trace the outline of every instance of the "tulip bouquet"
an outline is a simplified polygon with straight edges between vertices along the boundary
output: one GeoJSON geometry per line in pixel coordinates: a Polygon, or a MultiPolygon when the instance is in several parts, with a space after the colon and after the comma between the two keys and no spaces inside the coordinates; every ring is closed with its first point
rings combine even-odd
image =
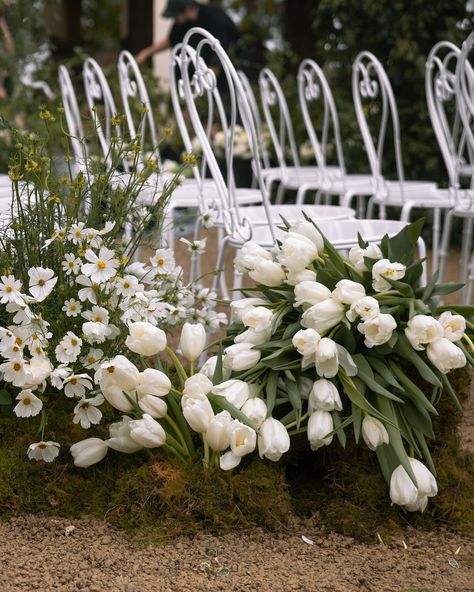
{"type": "MultiPolygon", "coordinates": [[[[283,236],[271,253],[250,242],[244,245],[235,262],[236,267],[257,282],[256,288],[243,290],[244,298],[232,303],[232,320],[221,365],[229,380],[222,393],[239,409],[238,418],[247,431],[237,434],[230,450],[221,456],[220,463],[223,469],[232,468],[257,445],[260,456],[276,461],[290,448],[291,437],[305,433],[312,451],[330,445],[335,435],[343,447],[351,429],[356,442],[363,441],[376,455],[384,476],[389,483],[392,501],[411,511],[425,509],[429,497],[437,493],[436,474],[427,441],[435,437],[431,420],[440,397],[446,393],[459,404],[448,375],[451,370],[474,363],[473,346],[469,333],[474,327],[466,318],[474,314],[474,307],[439,307],[439,296],[458,290],[459,284],[438,284],[436,273],[426,286],[421,286],[422,262],[415,259],[415,248],[423,222],[413,223],[392,238],[385,237],[380,246],[359,240],[359,246],[351,249],[347,258],[340,255],[308,219],[291,225],[285,223],[283,236]],[[427,386],[420,389],[417,373],[427,386]]],[[[210,393],[219,393],[220,386],[214,386],[210,393]]]]}

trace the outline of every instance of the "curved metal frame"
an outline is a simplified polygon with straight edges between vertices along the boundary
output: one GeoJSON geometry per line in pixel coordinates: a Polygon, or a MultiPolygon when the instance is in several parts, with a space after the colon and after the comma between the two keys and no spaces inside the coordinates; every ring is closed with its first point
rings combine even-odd
{"type": "Polygon", "coordinates": [[[74,87],[68,70],[64,65],[60,65],[58,69],[58,77],[61,96],[67,126],[76,165],[81,169],[87,156],[87,149],[82,121],[78,103],[74,87]]]}

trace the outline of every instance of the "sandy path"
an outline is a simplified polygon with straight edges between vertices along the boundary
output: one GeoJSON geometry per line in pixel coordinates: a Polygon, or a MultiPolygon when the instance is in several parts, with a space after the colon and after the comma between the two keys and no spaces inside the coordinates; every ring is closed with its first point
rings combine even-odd
{"type": "Polygon", "coordinates": [[[207,591],[312,592],[393,591],[416,592],[465,592],[474,590],[472,538],[457,536],[442,531],[422,533],[412,530],[403,534],[407,549],[399,538],[388,545],[355,543],[351,538],[321,533],[312,522],[296,522],[286,532],[274,534],[258,531],[216,537],[201,535],[192,539],[178,539],[165,547],[135,548],[121,533],[104,523],[87,519],[76,521],[28,516],[16,518],[0,525],[0,578],[2,592],[49,592],[54,591],[111,592],[196,592],[207,591]],[[300,537],[304,534],[314,541],[313,545],[305,544],[300,537]],[[66,529],[72,526],[74,531],[66,535],[66,529]]]}

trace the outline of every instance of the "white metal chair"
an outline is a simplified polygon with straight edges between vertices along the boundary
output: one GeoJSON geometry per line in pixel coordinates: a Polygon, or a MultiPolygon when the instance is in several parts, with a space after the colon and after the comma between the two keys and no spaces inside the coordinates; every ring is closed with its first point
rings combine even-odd
{"type": "Polygon", "coordinates": [[[462,279],[467,282],[464,297],[465,302],[471,303],[473,299],[474,287],[474,252],[469,261],[469,255],[472,248],[472,234],[474,223],[474,177],[471,173],[474,169],[474,135],[472,129],[474,114],[474,72],[470,57],[474,44],[474,33],[471,33],[463,44],[457,60],[454,82],[454,91],[458,112],[462,125],[462,137],[466,143],[466,147],[461,141],[458,147],[459,151],[455,163],[454,175],[468,175],[470,179],[469,187],[465,189],[458,185],[454,187],[455,193],[454,207],[446,216],[442,246],[441,271],[444,271],[445,263],[448,252],[453,217],[464,218],[464,227],[463,254],[461,268],[462,279]],[[462,157],[466,154],[469,159],[469,163],[465,165],[462,157]]]}
{"type": "Polygon", "coordinates": [[[386,207],[401,208],[400,220],[408,221],[413,207],[433,211],[433,267],[437,268],[437,259],[440,237],[440,227],[441,211],[452,208],[452,198],[449,191],[439,189],[435,182],[406,180],[403,167],[399,120],[395,97],[388,77],[380,61],[371,52],[363,51],[356,58],[353,64],[352,81],[353,98],[358,122],[373,177],[374,193],[368,203],[368,218],[372,217],[374,204],[379,205],[380,218],[386,218],[386,207]],[[392,134],[397,176],[397,180],[388,180],[385,175],[384,160],[388,146],[387,137],[392,134]]]}

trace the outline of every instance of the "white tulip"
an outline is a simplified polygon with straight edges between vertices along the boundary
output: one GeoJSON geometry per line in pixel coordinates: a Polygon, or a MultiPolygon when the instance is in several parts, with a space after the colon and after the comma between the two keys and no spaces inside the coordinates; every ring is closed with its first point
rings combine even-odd
{"type": "Polygon", "coordinates": [[[231,322],[242,322],[242,314],[248,309],[260,305],[264,305],[269,303],[261,298],[244,298],[239,300],[233,301],[230,303],[231,311],[231,322]]]}
{"type": "Polygon", "coordinates": [[[88,321],[82,324],[82,331],[86,340],[90,343],[103,343],[110,334],[111,331],[109,325],[99,322],[88,321]]]}
{"type": "Polygon", "coordinates": [[[335,290],[332,293],[333,298],[334,298],[342,303],[347,305],[351,305],[358,301],[366,296],[365,287],[361,284],[348,279],[344,279],[337,282],[335,290]]]}
{"type": "Polygon", "coordinates": [[[230,434],[230,445],[232,453],[237,457],[241,457],[254,451],[256,446],[257,436],[255,430],[237,420],[233,420],[229,426],[230,434]]]}
{"type": "Polygon", "coordinates": [[[136,322],[129,325],[129,335],[126,339],[125,344],[130,350],[144,356],[152,356],[164,351],[167,345],[166,335],[163,330],[155,326],[148,322],[136,322]]]}
{"type": "Polygon", "coordinates": [[[249,276],[256,282],[269,287],[276,287],[281,285],[285,280],[286,276],[282,266],[278,263],[271,260],[263,259],[260,262],[256,263],[254,269],[249,272],[249,276]]]}
{"type": "Polygon", "coordinates": [[[460,315],[454,314],[454,316],[451,312],[447,311],[442,313],[438,320],[444,330],[444,334],[443,336],[453,342],[461,340],[465,332],[466,326],[466,321],[464,317],[460,315]]]}
{"type": "Polygon", "coordinates": [[[239,343],[228,347],[225,350],[225,354],[223,362],[225,367],[233,371],[242,371],[250,369],[258,363],[262,354],[257,350],[252,349],[252,345],[247,343],[239,343]]]}
{"type": "Polygon", "coordinates": [[[303,281],[296,285],[294,290],[295,298],[294,306],[296,307],[303,306],[304,309],[329,299],[331,296],[331,291],[324,285],[315,281],[303,281]]]}
{"type": "Polygon", "coordinates": [[[260,427],[265,420],[267,415],[267,407],[265,402],[261,398],[255,397],[247,400],[242,407],[241,410],[250,421],[258,428],[260,427]]]}
{"type": "Polygon", "coordinates": [[[356,269],[360,271],[366,271],[367,269],[364,260],[364,256],[373,259],[381,259],[383,256],[382,252],[379,247],[375,244],[370,244],[367,248],[363,249],[359,247],[354,247],[350,249],[349,254],[349,259],[356,269]]]}
{"type": "Polygon", "coordinates": [[[127,391],[134,390],[137,386],[139,382],[139,372],[135,365],[129,361],[124,355],[118,355],[109,361],[101,364],[99,376],[100,376],[100,386],[105,385],[112,385],[120,387],[122,390],[127,391]]]}
{"type": "Polygon", "coordinates": [[[322,338],[317,347],[315,354],[315,365],[317,374],[322,377],[327,378],[331,378],[337,375],[339,364],[339,356],[336,343],[332,339],[326,338],[322,338]]]}
{"type": "Polygon", "coordinates": [[[187,422],[194,431],[201,433],[205,433],[214,417],[214,413],[211,405],[206,395],[202,394],[198,394],[192,396],[184,395],[181,400],[183,414],[187,422]]]}
{"type": "Polygon", "coordinates": [[[225,453],[226,454],[221,455],[219,463],[222,470],[226,471],[231,470],[237,467],[241,462],[242,456],[236,456],[231,450],[225,453]]]}
{"type": "Polygon", "coordinates": [[[130,437],[130,426],[131,418],[127,416],[123,416],[121,421],[113,423],[109,427],[109,432],[110,438],[105,442],[109,447],[119,452],[126,453],[133,453],[144,448],[130,437]]]}
{"type": "Polygon", "coordinates": [[[258,438],[258,447],[260,458],[266,458],[276,463],[290,448],[290,438],[286,427],[279,421],[271,417],[264,421],[260,428],[258,438]]]}
{"type": "Polygon", "coordinates": [[[29,360],[29,364],[24,367],[25,374],[24,377],[23,389],[31,389],[41,384],[50,376],[53,371],[53,367],[49,359],[46,356],[40,355],[38,356],[34,356],[29,360]]]}
{"type": "Polygon", "coordinates": [[[312,328],[321,334],[339,324],[344,317],[345,308],[341,303],[332,298],[328,298],[328,299],[312,306],[303,313],[301,321],[302,326],[308,328],[312,328]]]}
{"type": "Polygon", "coordinates": [[[256,264],[263,260],[267,260],[271,261],[272,257],[271,253],[252,241],[249,241],[244,244],[234,260],[234,265],[237,270],[242,273],[248,272],[254,269],[256,264]]]}
{"type": "Polygon", "coordinates": [[[81,468],[86,468],[99,462],[106,456],[109,447],[106,442],[98,438],[88,438],[74,444],[69,448],[74,461],[74,465],[81,468]]]}
{"type": "Polygon", "coordinates": [[[153,448],[162,446],[166,441],[166,433],[162,426],[149,414],[145,413],[141,419],[130,421],[130,435],[132,439],[145,448],[153,448]]]}
{"type": "Polygon", "coordinates": [[[405,330],[405,334],[410,343],[415,350],[424,350],[426,345],[444,336],[444,330],[442,325],[437,320],[430,316],[420,314],[412,317],[408,322],[405,330]]]}
{"type": "Polygon", "coordinates": [[[352,322],[356,320],[357,317],[360,317],[364,321],[376,316],[379,314],[380,310],[378,301],[374,298],[370,296],[365,296],[359,300],[354,302],[346,313],[348,320],[352,322]]]}
{"type": "Polygon", "coordinates": [[[415,485],[401,464],[392,473],[390,481],[390,496],[393,504],[403,506],[410,511],[423,511],[426,506],[428,497],[432,497],[436,495],[438,490],[436,480],[432,473],[419,461],[413,458],[408,458],[415,477],[417,485],[415,485]]]}
{"type": "Polygon", "coordinates": [[[210,423],[206,433],[206,440],[212,450],[217,451],[222,451],[227,449],[230,445],[230,425],[232,421],[231,415],[226,411],[222,411],[215,416],[210,423]]]}
{"type": "Polygon", "coordinates": [[[358,330],[363,334],[365,338],[364,342],[366,347],[370,348],[384,344],[391,338],[393,332],[398,325],[392,315],[380,313],[376,316],[369,319],[358,325],[358,330]]]}
{"type": "Polygon", "coordinates": [[[152,395],[156,397],[162,397],[168,394],[172,386],[169,378],[162,372],[153,368],[148,368],[139,374],[139,383],[136,388],[136,392],[140,398],[146,395],[152,395]]]}
{"type": "Polygon", "coordinates": [[[306,269],[298,271],[292,269],[287,271],[287,276],[286,283],[292,286],[296,286],[296,285],[305,281],[308,281],[312,282],[316,281],[316,274],[313,270],[306,269]]]}
{"type": "Polygon", "coordinates": [[[338,411],[342,411],[342,402],[338,390],[332,382],[323,378],[316,381],[314,383],[308,399],[308,409],[311,414],[314,410],[330,411],[336,410],[338,411]]]}
{"type": "Polygon", "coordinates": [[[144,413],[148,414],[154,418],[164,418],[167,414],[167,403],[160,397],[149,394],[144,396],[139,400],[138,404],[141,409],[144,413]]]}
{"type": "Polygon", "coordinates": [[[133,410],[133,406],[129,399],[136,399],[132,392],[125,392],[118,385],[103,383],[101,382],[100,388],[104,397],[110,405],[116,409],[125,413],[129,413],[133,410]]]}
{"type": "Polygon", "coordinates": [[[183,355],[188,361],[193,362],[201,355],[206,345],[207,338],[205,328],[201,323],[193,324],[186,322],[183,326],[180,341],[180,348],[183,355]]]}
{"type": "Polygon", "coordinates": [[[183,391],[183,395],[192,396],[202,394],[206,395],[210,392],[213,387],[213,385],[210,379],[202,373],[196,373],[185,381],[183,391]]]}
{"type": "Polygon", "coordinates": [[[271,328],[273,317],[273,312],[269,309],[262,306],[252,307],[246,309],[241,316],[244,326],[252,328],[256,333],[266,331],[271,328]]]}
{"type": "Polygon", "coordinates": [[[280,250],[277,256],[278,261],[288,269],[296,271],[302,271],[318,257],[318,249],[310,239],[301,234],[297,233],[288,232],[281,241],[280,250]]]}
{"type": "Polygon", "coordinates": [[[296,233],[304,236],[312,241],[314,245],[317,249],[318,253],[322,253],[324,250],[324,241],[322,235],[312,223],[306,220],[298,220],[291,225],[289,231],[292,233],[296,233]]]}
{"type": "Polygon", "coordinates": [[[386,281],[385,277],[393,280],[397,280],[401,279],[405,276],[406,266],[397,262],[391,262],[387,259],[381,259],[375,263],[372,269],[373,288],[377,293],[391,289],[390,283],[386,281]]]}
{"type": "Polygon", "coordinates": [[[300,375],[297,380],[297,383],[301,398],[307,400],[308,400],[313,387],[313,382],[310,378],[306,376],[300,375]]]}
{"type": "Polygon", "coordinates": [[[464,367],[466,364],[466,357],[462,350],[451,341],[445,338],[442,338],[428,345],[427,350],[427,356],[430,361],[438,370],[444,374],[446,374],[451,370],[464,367]]]}
{"type": "Polygon", "coordinates": [[[326,411],[316,410],[310,417],[308,421],[307,430],[308,439],[312,450],[314,451],[324,446],[331,444],[333,436],[328,436],[334,429],[333,419],[330,413],[326,411]]]}
{"type": "Polygon", "coordinates": [[[339,366],[344,370],[347,375],[351,377],[356,376],[358,371],[357,366],[353,360],[352,356],[349,353],[346,348],[339,344],[335,344],[338,352],[338,356],[339,366]]]}
{"type": "Polygon", "coordinates": [[[213,386],[212,390],[213,394],[224,397],[227,401],[239,409],[243,406],[250,396],[250,391],[249,386],[245,381],[232,379],[224,382],[218,385],[213,386]]]}
{"type": "Polygon", "coordinates": [[[299,354],[306,357],[315,354],[320,341],[321,337],[318,332],[311,328],[309,329],[304,329],[300,330],[293,336],[292,341],[293,346],[296,348],[299,354]]]}
{"type": "Polygon", "coordinates": [[[251,328],[237,335],[234,339],[234,343],[241,343],[245,342],[249,344],[256,345],[260,345],[268,341],[271,337],[271,327],[267,329],[258,332],[251,328]]]}
{"type": "Polygon", "coordinates": [[[366,415],[362,423],[362,435],[365,442],[369,449],[374,450],[383,444],[389,444],[389,436],[385,427],[381,421],[373,417],[366,415]]]}
{"type": "MultiPolygon", "coordinates": [[[[205,376],[212,381],[214,376],[218,360],[218,356],[216,355],[208,358],[201,368],[199,372],[200,374],[205,376]]],[[[228,379],[231,373],[228,369],[222,367],[222,371],[224,380],[228,379]]]]}

